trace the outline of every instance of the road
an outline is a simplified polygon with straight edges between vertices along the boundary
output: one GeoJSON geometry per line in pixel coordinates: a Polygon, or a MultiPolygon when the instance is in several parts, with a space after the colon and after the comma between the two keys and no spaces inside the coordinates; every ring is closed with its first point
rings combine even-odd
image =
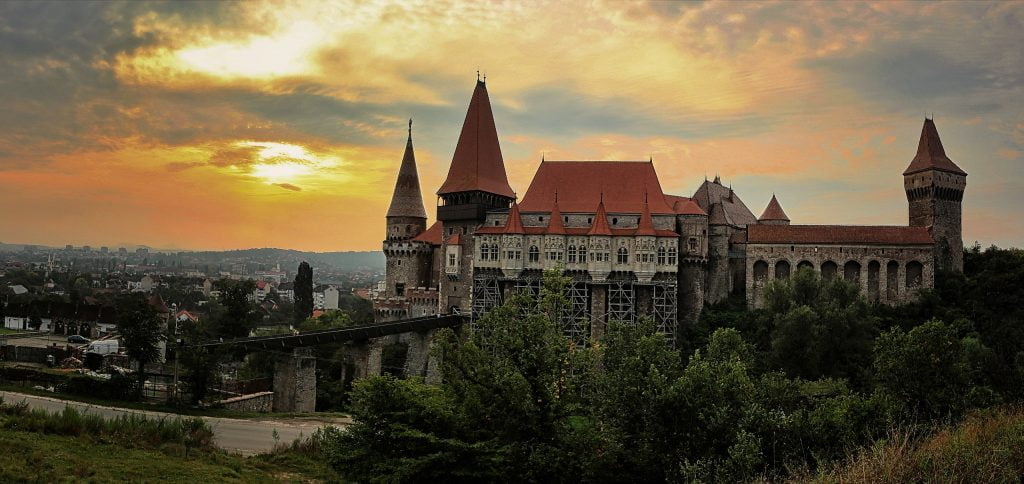
{"type": "MultiPolygon", "coordinates": [[[[271,450],[275,443],[273,432],[277,431],[280,444],[290,443],[297,438],[310,436],[316,429],[324,425],[332,425],[343,427],[349,422],[341,419],[319,420],[314,417],[306,418],[254,420],[211,417],[202,417],[214,430],[216,445],[230,452],[235,452],[245,455],[253,455],[271,450]]],[[[31,408],[44,409],[51,412],[61,411],[68,405],[84,413],[99,414],[108,419],[127,414],[140,414],[150,418],[177,417],[181,415],[159,412],[100,406],[48,397],[44,397],[5,391],[0,391],[4,404],[27,402],[31,408]]]]}

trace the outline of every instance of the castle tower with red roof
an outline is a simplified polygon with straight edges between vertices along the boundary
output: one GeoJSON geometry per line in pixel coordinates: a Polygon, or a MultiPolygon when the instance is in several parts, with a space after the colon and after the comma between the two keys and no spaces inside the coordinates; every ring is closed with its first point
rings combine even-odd
{"type": "Polygon", "coordinates": [[[936,244],[936,263],[938,268],[963,272],[962,212],[961,204],[966,184],[967,174],[946,155],[933,119],[925,119],[920,138],[917,153],[903,174],[905,190],[909,206],[909,226],[930,227],[936,244]]]}
{"type": "Polygon", "coordinates": [[[441,202],[437,209],[438,220],[444,225],[442,251],[445,277],[441,278],[440,290],[446,299],[441,305],[448,310],[470,311],[472,302],[473,276],[472,255],[476,252],[475,239],[469,236],[482,225],[489,211],[509,209],[516,197],[508,182],[486,84],[478,79],[471,98],[447,176],[437,193],[441,202]]]}
{"type": "MultiPolygon", "coordinates": [[[[433,245],[420,239],[426,232],[426,213],[423,205],[411,134],[412,124],[410,119],[408,136],[405,150],[398,173],[390,205],[386,217],[386,237],[382,245],[386,258],[385,290],[374,302],[378,320],[385,321],[405,318],[424,311],[412,310],[410,294],[430,290],[433,245]]],[[[435,303],[431,305],[430,313],[434,312],[435,303]]]]}

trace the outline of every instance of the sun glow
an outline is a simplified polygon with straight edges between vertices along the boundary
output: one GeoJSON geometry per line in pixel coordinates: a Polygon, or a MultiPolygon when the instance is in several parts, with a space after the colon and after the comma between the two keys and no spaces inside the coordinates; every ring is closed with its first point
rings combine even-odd
{"type": "Polygon", "coordinates": [[[261,180],[268,184],[295,183],[317,176],[323,176],[324,172],[341,165],[341,160],[335,156],[323,154],[315,154],[305,147],[294,144],[271,142],[242,141],[235,143],[235,147],[246,148],[257,148],[254,162],[248,168],[248,174],[261,180]]]}

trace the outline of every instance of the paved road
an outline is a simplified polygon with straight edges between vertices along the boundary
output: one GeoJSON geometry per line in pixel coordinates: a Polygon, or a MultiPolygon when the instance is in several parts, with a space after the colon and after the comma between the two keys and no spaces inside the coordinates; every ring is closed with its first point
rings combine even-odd
{"type": "MultiPolygon", "coordinates": [[[[254,420],[208,417],[202,417],[213,428],[217,445],[228,451],[249,455],[257,454],[271,450],[275,443],[272,432],[277,431],[280,444],[289,443],[297,438],[310,436],[316,429],[326,424],[344,427],[349,422],[345,420],[318,420],[313,417],[308,419],[302,418],[278,420],[254,420]]],[[[0,395],[5,403],[27,402],[31,408],[39,408],[53,412],[62,411],[67,404],[83,412],[99,414],[107,418],[111,418],[126,414],[141,414],[151,418],[174,417],[179,415],[167,413],[100,406],[71,401],[4,391],[0,391],[0,395]]]]}

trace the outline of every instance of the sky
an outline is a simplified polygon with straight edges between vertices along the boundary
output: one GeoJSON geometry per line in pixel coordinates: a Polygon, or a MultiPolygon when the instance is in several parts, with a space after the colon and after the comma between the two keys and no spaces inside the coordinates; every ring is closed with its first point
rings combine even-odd
{"type": "Polygon", "coordinates": [[[521,196],[542,159],[653,160],[666,193],[691,195],[705,178],[719,175],[759,215],[774,192],[794,223],[907,224],[907,209],[901,174],[914,156],[924,116],[934,117],[948,155],[969,174],[963,205],[964,243],[1024,247],[1024,47],[1024,2],[580,2],[464,2],[406,1],[201,2],[0,2],[0,242],[57,245],[144,245],[175,249],[287,248],[316,251],[379,250],[384,234],[384,218],[404,149],[408,118],[414,119],[413,136],[425,205],[431,220],[477,75],[485,72],[510,183],[521,196]]]}

